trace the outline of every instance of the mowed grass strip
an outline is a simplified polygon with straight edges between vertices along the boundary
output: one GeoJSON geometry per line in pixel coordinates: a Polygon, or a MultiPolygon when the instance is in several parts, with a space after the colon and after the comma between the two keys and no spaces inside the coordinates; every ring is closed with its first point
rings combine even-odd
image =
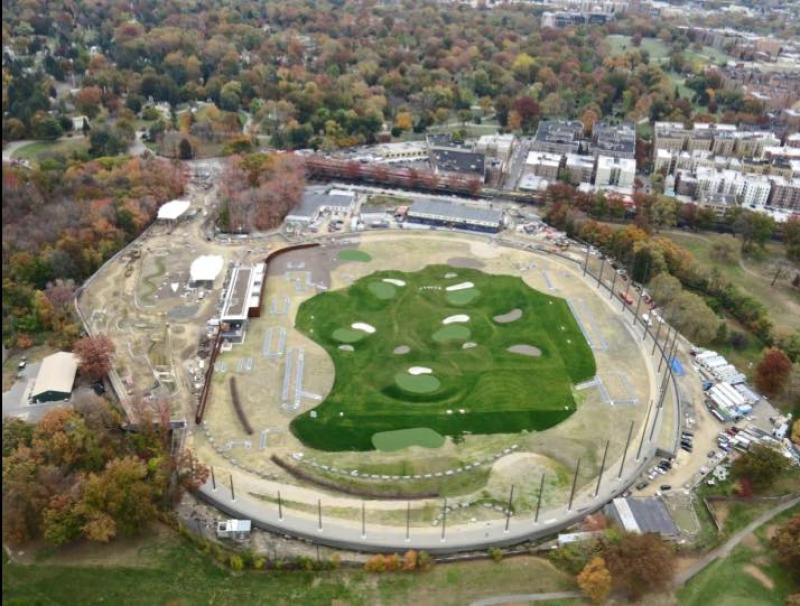
{"type": "Polygon", "coordinates": [[[457,291],[443,290],[449,283],[442,277],[453,268],[436,264],[414,273],[379,271],[357,281],[345,289],[320,294],[304,302],[298,311],[296,327],[323,346],[334,361],[336,376],[330,395],[314,409],[318,417],[312,419],[308,412],[293,419],[291,431],[308,446],[329,451],[374,449],[373,434],[425,426],[447,437],[466,433],[512,433],[549,428],[567,418],[576,409],[570,386],[595,376],[595,359],[565,301],[529,288],[519,277],[486,274],[474,269],[458,268],[458,280],[473,282],[474,288],[457,291]],[[435,378],[440,384],[434,391],[416,392],[399,386],[396,377],[415,365],[430,368],[432,374],[412,377],[418,383],[435,378]],[[368,286],[387,277],[403,279],[406,283],[392,299],[380,299],[368,286]],[[341,352],[338,348],[353,323],[367,323],[376,329],[353,342],[354,352],[341,352]],[[510,346],[528,343],[542,351],[538,358],[507,352],[510,346]],[[506,325],[495,323],[492,318],[516,308],[522,310],[522,318],[506,325]],[[478,295],[467,305],[454,305],[447,295],[474,290],[478,295]],[[443,326],[445,318],[460,314],[469,315],[469,322],[443,326]],[[399,357],[392,352],[401,344],[410,347],[410,353],[399,357]],[[476,348],[463,349],[465,339],[478,343],[476,348]]]}
{"type": "Polygon", "coordinates": [[[341,261],[370,262],[373,259],[369,253],[356,249],[344,249],[338,252],[337,258],[341,261]]]}
{"type": "Polygon", "coordinates": [[[445,438],[437,432],[429,428],[413,428],[391,431],[377,433],[372,436],[372,442],[376,449],[385,452],[391,452],[413,446],[419,446],[427,448],[438,448],[444,444],[445,438]]]}

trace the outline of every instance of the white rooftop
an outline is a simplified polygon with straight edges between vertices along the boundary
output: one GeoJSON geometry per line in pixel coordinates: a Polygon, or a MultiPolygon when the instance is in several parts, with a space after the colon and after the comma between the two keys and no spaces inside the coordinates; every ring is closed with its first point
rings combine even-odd
{"type": "Polygon", "coordinates": [[[177,199],[179,200],[173,200],[164,204],[159,208],[157,218],[163,220],[175,220],[187,211],[190,205],[190,201],[177,199]]]}
{"type": "Polygon", "coordinates": [[[71,392],[77,371],[78,365],[78,358],[72,352],[58,352],[43,358],[31,395],[33,398],[48,391],[67,393],[71,392]]]}
{"type": "Polygon", "coordinates": [[[224,264],[224,260],[222,256],[218,255],[204,255],[196,258],[192,263],[190,269],[190,282],[207,281],[213,281],[218,276],[222,269],[224,264]]]}

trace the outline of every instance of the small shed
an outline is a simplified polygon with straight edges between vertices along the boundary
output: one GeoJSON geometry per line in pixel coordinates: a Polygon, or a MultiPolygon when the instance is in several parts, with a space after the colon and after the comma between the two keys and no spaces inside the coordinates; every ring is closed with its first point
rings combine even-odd
{"type": "Polygon", "coordinates": [[[71,352],[57,352],[44,358],[42,362],[31,393],[31,399],[35,402],[47,402],[67,400],[71,395],[78,367],[78,358],[71,352]]]}
{"type": "Polygon", "coordinates": [[[218,538],[226,538],[236,540],[244,540],[248,538],[251,530],[251,520],[242,520],[232,519],[230,520],[222,520],[217,523],[217,528],[216,533],[218,538]]]}

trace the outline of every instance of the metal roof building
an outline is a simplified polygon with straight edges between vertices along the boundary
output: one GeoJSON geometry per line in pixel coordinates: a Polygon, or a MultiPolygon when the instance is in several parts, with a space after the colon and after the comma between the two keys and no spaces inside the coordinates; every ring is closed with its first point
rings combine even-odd
{"type": "Polygon", "coordinates": [[[414,202],[407,213],[407,221],[434,225],[451,226],[466,229],[491,232],[495,233],[499,231],[502,225],[503,212],[494,208],[472,206],[431,199],[414,202]]]}
{"type": "Polygon", "coordinates": [[[78,358],[71,352],[57,352],[44,358],[42,362],[31,393],[32,400],[36,402],[43,402],[63,400],[68,399],[71,395],[78,367],[78,358]]]}
{"type": "Polygon", "coordinates": [[[610,515],[621,524],[626,531],[638,533],[658,533],[666,538],[677,537],[679,532],[666,506],[659,497],[625,498],[621,497],[614,499],[608,507],[610,515]]]}
{"type": "Polygon", "coordinates": [[[355,196],[353,192],[342,190],[331,190],[327,192],[311,189],[307,189],[304,194],[300,202],[286,217],[286,222],[313,223],[324,210],[330,210],[336,212],[347,212],[352,209],[355,201],[355,196]]]}

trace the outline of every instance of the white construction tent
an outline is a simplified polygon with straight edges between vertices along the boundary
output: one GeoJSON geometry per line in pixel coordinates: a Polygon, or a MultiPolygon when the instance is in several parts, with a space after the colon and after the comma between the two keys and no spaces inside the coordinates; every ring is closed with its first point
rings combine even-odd
{"type": "Polygon", "coordinates": [[[208,288],[212,288],[214,282],[222,270],[224,265],[224,260],[222,256],[218,255],[203,255],[196,258],[191,264],[190,271],[189,286],[193,288],[203,287],[208,288]]]}
{"type": "Polygon", "coordinates": [[[748,403],[745,397],[731,385],[726,382],[720,382],[712,387],[706,392],[708,397],[715,406],[725,417],[730,418],[747,414],[752,411],[752,405],[748,403]]]}
{"type": "Polygon", "coordinates": [[[185,213],[189,208],[191,204],[189,200],[176,199],[165,203],[159,208],[157,216],[158,220],[175,221],[185,213]]]}

